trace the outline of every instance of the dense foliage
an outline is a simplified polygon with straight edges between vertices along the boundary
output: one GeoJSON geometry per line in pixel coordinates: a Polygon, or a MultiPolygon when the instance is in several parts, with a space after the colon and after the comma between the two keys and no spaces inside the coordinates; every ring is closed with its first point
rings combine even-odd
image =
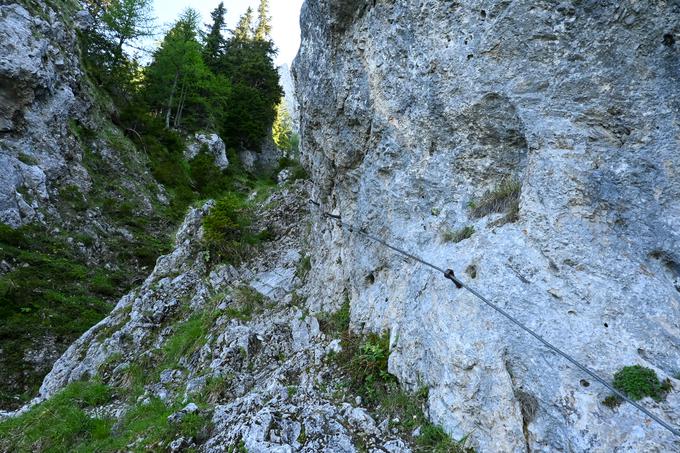
{"type": "Polygon", "coordinates": [[[187,9],[164,36],[149,65],[143,68],[128,54],[141,37],[148,36],[149,0],[114,0],[104,7],[98,2],[93,2],[90,8],[96,20],[94,28],[83,34],[84,53],[89,71],[96,82],[115,95],[114,100],[126,109],[134,111],[137,118],[142,112],[168,129],[188,132],[209,129],[218,131],[229,147],[243,147],[257,150],[270,131],[276,115],[276,107],[282,95],[278,73],[272,61],[276,51],[270,37],[271,25],[267,15],[268,2],[263,0],[260,5],[257,24],[254,24],[253,12],[250,8],[241,18],[237,27],[229,37],[224,37],[226,8],[222,2],[211,14],[212,22],[204,33],[201,28],[199,15],[195,10],[187,9]]]}
{"type": "Polygon", "coordinates": [[[146,67],[141,67],[134,57],[140,39],[150,35],[150,0],[114,0],[106,3],[88,1],[87,5],[95,21],[92,28],[82,34],[83,54],[90,77],[111,96],[116,107],[113,119],[140,151],[148,155],[152,174],[169,192],[171,205],[170,218],[177,221],[193,200],[214,197],[234,188],[233,176],[242,172],[236,157],[238,149],[245,148],[257,151],[266,137],[271,133],[282,94],[278,74],[273,62],[276,51],[270,37],[271,24],[268,15],[268,0],[261,1],[256,24],[252,8],[242,16],[236,29],[227,36],[225,27],[227,10],[222,2],[211,12],[211,22],[203,31],[199,14],[193,9],[186,9],[165,34],[146,67]],[[232,168],[225,173],[215,166],[207,153],[202,153],[189,163],[184,160],[185,136],[203,130],[217,131],[228,146],[232,168]]]}

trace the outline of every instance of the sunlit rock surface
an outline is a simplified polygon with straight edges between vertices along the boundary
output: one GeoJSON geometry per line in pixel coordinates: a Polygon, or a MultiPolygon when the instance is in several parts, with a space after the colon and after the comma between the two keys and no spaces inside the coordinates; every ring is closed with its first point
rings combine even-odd
{"type": "MultiPolygon", "coordinates": [[[[302,16],[303,42],[293,69],[302,113],[301,127],[303,155],[317,185],[312,196],[333,212],[455,273],[536,331],[587,364],[609,381],[623,365],[642,364],[680,388],[675,377],[680,369],[680,129],[680,6],[675,2],[605,1],[601,2],[547,1],[389,2],[322,0],[305,4],[302,16]],[[519,212],[513,215],[513,202],[479,213],[481,197],[507,181],[520,183],[519,212]],[[447,233],[473,226],[472,236],[457,243],[445,240],[447,233]]],[[[613,410],[600,403],[610,393],[446,279],[318,216],[313,224],[312,271],[317,277],[316,300],[339,303],[344,290],[351,295],[353,327],[374,330],[390,329],[393,345],[390,368],[408,387],[430,386],[429,413],[455,437],[468,436],[479,451],[679,451],[680,440],[628,405],[613,410]]],[[[647,398],[641,402],[673,425],[680,425],[680,393],[676,389],[661,403],[647,398]]]]}

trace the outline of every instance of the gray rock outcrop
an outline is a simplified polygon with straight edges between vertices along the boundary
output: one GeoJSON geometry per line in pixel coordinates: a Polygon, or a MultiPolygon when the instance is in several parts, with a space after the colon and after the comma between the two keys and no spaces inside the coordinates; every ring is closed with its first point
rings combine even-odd
{"type": "MultiPolygon", "coordinates": [[[[159,259],[153,271],[141,286],[122,298],[111,314],[77,340],[57,362],[43,383],[39,396],[31,404],[37,404],[54,395],[70,383],[95,377],[116,388],[130,388],[128,370],[140,363],[156,363],[148,368],[158,368],[157,379],[152,372],[138,400],[143,405],[155,397],[166,403],[181,402],[180,409],[166,418],[171,423],[178,423],[189,414],[208,411],[211,415],[212,427],[209,437],[200,443],[200,451],[211,452],[233,451],[238,445],[250,452],[334,451],[352,453],[359,451],[357,438],[371,451],[408,453],[412,450],[386,422],[379,425],[360,403],[338,402],[331,389],[342,388],[332,364],[326,357],[331,351],[337,352],[339,340],[322,333],[319,320],[309,312],[306,300],[295,293],[305,293],[304,282],[296,271],[301,259],[304,225],[296,221],[306,210],[306,184],[299,182],[273,195],[264,205],[274,207],[258,213],[258,222],[277,231],[277,240],[245,265],[237,267],[225,264],[211,266],[208,252],[203,246],[202,219],[212,206],[212,202],[190,211],[176,235],[174,252],[159,259]],[[187,319],[210,319],[195,349],[184,350],[177,363],[169,367],[158,357],[187,319]],[[251,316],[237,316],[244,293],[251,297],[251,316]],[[199,408],[193,401],[199,397],[208,402],[199,408]]],[[[110,416],[121,418],[131,407],[121,392],[120,400],[92,410],[93,414],[109,410],[110,416]]],[[[170,450],[196,444],[197,439],[180,437],[167,444],[170,450]]],[[[0,418],[17,415],[0,412],[0,418]]]]}
{"type": "Polygon", "coordinates": [[[263,142],[260,151],[254,151],[245,149],[241,149],[238,154],[239,158],[245,169],[251,172],[262,173],[264,174],[271,173],[278,168],[280,160],[283,155],[274,142],[274,141],[270,134],[263,142]]]}
{"type": "MultiPolygon", "coordinates": [[[[303,158],[317,183],[313,196],[329,210],[456,273],[522,321],[608,379],[623,366],[637,364],[648,367],[680,389],[676,375],[680,369],[680,160],[680,5],[676,2],[606,1],[601,2],[489,1],[451,2],[385,2],[323,0],[304,3],[302,47],[293,67],[300,104],[303,158]],[[461,242],[446,242],[447,233],[469,227],[475,232],[461,242]]],[[[354,328],[390,331],[393,342],[390,368],[407,387],[430,386],[429,415],[457,439],[468,435],[478,451],[680,451],[680,440],[628,405],[613,410],[601,404],[608,392],[448,281],[318,216],[313,225],[313,273],[319,278],[314,299],[328,303],[349,290],[354,328]]],[[[676,389],[661,403],[647,398],[641,403],[676,427],[680,422],[680,394],[676,389]]]]}
{"type": "Polygon", "coordinates": [[[188,161],[194,158],[203,150],[213,156],[215,165],[222,170],[228,169],[229,163],[226,153],[226,146],[222,139],[215,133],[199,133],[194,136],[194,141],[188,144],[185,151],[185,157],[188,161]]]}
{"type": "MultiPolygon", "coordinates": [[[[123,131],[112,123],[115,109],[110,98],[91,83],[83,70],[78,32],[92,25],[92,18],[74,2],[0,2],[0,223],[14,228],[31,224],[30,230],[49,237],[63,244],[75,260],[82,261],[92,268],[101,267],[113,272],[129,265],[133,270],[125,273],[132,279],[144,265],[134,258],[118,259],[121,241],[127,243],[142,231],[131,233],[116,212],[122,204],[137,218],[153,218],[168,201],[163,190],[150,172],[148,154],[138,151],[123,131]],[[85,238],[86,245],[75,237],[85,238]]],[[[0,407],[13,409],[31,392],[61,354],[82,330],[71,334],[55,334],[30,321],[26,329],[4,334],[14,346],[0,346],[0,407]]],[[[2,263],[0,274],[31,265],[31,254],[2,263]]],[[[146,237],[161,237],[161,230],[168,227],[152,221],[144,224],[146,237]]],[[[2,323],[12,316],[17,306],[4,311],[2,323]]],[[[30,240],[30,247],[40,248],[38,240],[30,240]]],[[[69,254],[60,250],[59,260],[69,254]]],[[[38,305],[21,309],[39,310],[38,305]]],[[[36,279],[42,272],[36,268],[36,279]]],[[[35,295],[43,290],[35,288],[35,295]]],[[[10,275],[5,281],[13,281],[10,275]]]]}
{"type": "Polygon", "coordinates": [[[15,226],[35,221],[40,215],[36,208],[47,206],[49,199],[46,183],[47,175],[52,179],[71,176],[77,185],[78,170],[69,171],[69,162],[74,156],[66,150],[75,146],[66,138],[69,119],[83,118],[91,108],[87,96],[77,97],[81,90],[82,76],[77,52],[64,51],[78,47],[74,30],[67,29],[51,9],[49,17],[41,18],[32,14],[19,4],[0,5],[0,17],[3,33],[0,33],[0,139],[0,208],[0,221],[15,226]]]}

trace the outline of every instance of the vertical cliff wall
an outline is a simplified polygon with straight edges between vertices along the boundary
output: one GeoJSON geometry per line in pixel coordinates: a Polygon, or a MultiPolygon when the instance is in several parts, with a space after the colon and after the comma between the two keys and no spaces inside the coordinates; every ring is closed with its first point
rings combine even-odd
{"type": "MultiPolygon", "coordinates": [[[[609,378],[623,366],[637,364],[651,368],[680,390],[680,298],[680,42],[680,3],[671,1],[423,1],[318,0],[304,5],[302,46],[294,67],[300,105],[303,154],[316,182],[315,196],[328,209],[455,272],[538,332],[609,378]]],[[[456,437],[469,436],[480,451],[610,451],[617,447],[634,451],[680,450],[679,440],[627,405],[612,410],[601,403],[608,392],[441,277],[343,230],[317,215],[313,227],[313,273],[318,281],[315,300],[322,306],[350,295],[353,326],[358,329],[390,329],[392,341],[391,370],[408,387],[429,386],[429,415],[456,437]]],[[[680,393],[676,389],[661,403],[647,398],[642,402],[674,425],[680,423],[680,393]]]]}

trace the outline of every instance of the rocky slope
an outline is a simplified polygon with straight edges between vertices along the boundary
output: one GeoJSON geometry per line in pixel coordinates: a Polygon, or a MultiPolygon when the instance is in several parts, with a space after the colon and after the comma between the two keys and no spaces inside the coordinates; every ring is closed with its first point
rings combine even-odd
{"type": "MultiPolygon", "coordinates": [[[[204,247],[202,221],[213,202],[191,211],[176,235],[174,252],[160,258],[152,273],[141,286],[121,299],[111,314],[76,341],[58,361],[45,380],[34,405],[54,396],[70,385],[90,380],[117,390],[112,397],[88,410],[91,418],[115,421],[131,439],[126,448],[138,451],[185,451],[191,447],[204,451],[293,452],[342,452],[369,451],[408,452],[412,449],[387,420],[376,420],[351,393],[343,393],[340,375],[330,356],[339,350],[337,333],[322,332],[318,316],[309,308],[320,303],[308,301],[306,285],[310,280],[303,267],[307,233],[306,182],[284,186],[259,206],[257,228],[269,227],[278,239],[238,268],[224,263],[215,265],[204,247]],[[166,438],[152,444],[153,434],[125,426],[127,414],[155,410],[159,405],[170,412],[151,427],[154,433],[166,430],[163,425],[180,426],[166,438]],[[182,420],[190,415],[203,419],[205,426],[198,434],[191,435],[182,430],[182,420]]],[[[0,449],[45,446],[47,441],[25,444],[21,437],[0,439],[0,449]]]]}
{"type": "MultiPolygon", "coordinates": [[[[170,249],[169,234],[181,220],[185,211],[156,179],[158,173],[177,175],[152,163],[153,155],[144,145],[137,148],[130,138],[140,137],[138,132],[120,126],[120,113],[109,96],[88,77],[81,56],[79,38],[94,22],[77,1],[51,2],[24,0],[0,3],[0,197],[0,409],[15,408],[35,391],[39,383],[70,343],[110,311],[116,299],[151,271],[157,257],[170,249]]],[[[228,165],[222,140],[212,133],[190,142],[187,161],[203,149],[213,153],[220,170],[228,165]]],[[[155,158],[164,151],[155,146],[155,158]]],[[[180,153],[170,161],[180,162],[180,153]]]]}
{"type": "MultiPolygon", "coordinates": [[[[680,389],[676,376],[680,368],[680,103],[680,6],[675,2],[607,1],[603,2],[514,0],[393,2],[321,0],[304,4],[302,46],[293,69],[300,103],[303,156],[316,183],[313,196],[332,211],[455,272],[528,325],[608,378],[625,365],[643,364],[680,389]]],[[[468,435],[479,451],[680,451],[680,440],[627,405],[612,410],[601,403],[608,392],[438,275],[347,232],[317,215],[313,224],[313,299],[330,303],[346,290],[351,296],[352,325],[358,329],[391,331],[390,370],[409,387],[429,386],[430,415],[456,438],[468,435]]],[[[673,390],[664,401],[642,400],[650,409],[676,426],[680,423],[680,392],[673,390]]]]}

